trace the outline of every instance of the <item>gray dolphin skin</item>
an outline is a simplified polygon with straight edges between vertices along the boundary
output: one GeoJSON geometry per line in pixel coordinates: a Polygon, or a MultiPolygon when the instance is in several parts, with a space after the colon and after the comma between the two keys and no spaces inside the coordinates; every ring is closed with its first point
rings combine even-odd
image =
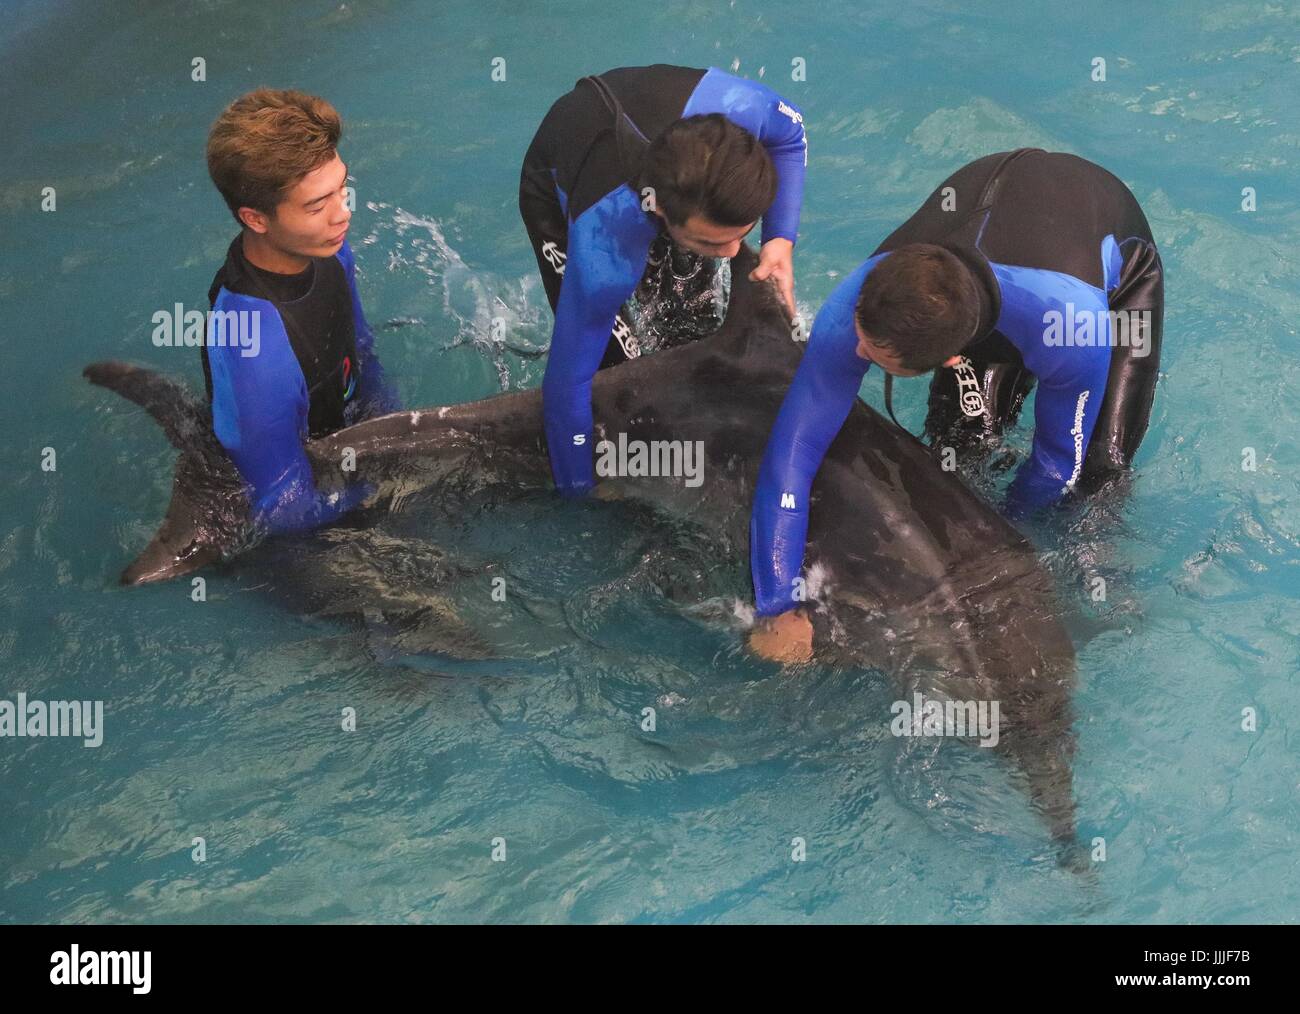
{"type": "MultiPolygon", "coordinates": [[[[914,439],[859,400],[833,443],[814,482],[805,570],[810,576],[816,657],[830,664],[891,672],[904,701],[919,692],[929,699],[999,703],[996,751],[1014,762],[1065,863],[1077,869],[1085,865],[1076,835],[1072,778],[1075,657],[1052,580],[1027,540],[914,439]]],[[[703,483],[688,485],[684,477],[625,477],[601,481],[617,495],[646,501],[705,526],[722,552],[747,561],[749,512],[764,445],[805,346],[792,339],[789,318],[770,285],[747,281],[757,258],[744,245],[731,265],[732,289],[724,324],[709,337],[600,371],[592,387],[598,440],[701,441],[704,459],[703,483]]],[[[455,406],[397,413],[360,423],[306,445],[318,483],[325,490],[353,481],[410,486],[413,474],[431,485],[465,477],[546,486],[550,482],[540,391],[534,389],[455,406]],[[355,455],[355,472],[341,470],[348,452],[355,455]]],[[[86,367],[87,378],[146,408],[180,452],[171,502],[157,535],[121,576],[126,585],[165,580],[233,556],[250,542],[249,506],[239,476],[211,433],[208,407],[182,385],[149,370],[110,361],[86,367]]]]}

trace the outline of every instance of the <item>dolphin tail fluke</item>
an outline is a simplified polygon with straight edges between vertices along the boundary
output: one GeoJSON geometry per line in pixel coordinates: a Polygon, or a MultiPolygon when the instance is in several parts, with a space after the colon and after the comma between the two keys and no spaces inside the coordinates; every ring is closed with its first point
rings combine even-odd
{"type": "Polygon", "coordinates": [[[182,383],[152,370],[119,361],[100,361],[84,367],[83,374],[92,384],[111,390],[145,409],[163,430],[169,441],[179,450],[196,450],[211,437],[209,414],[202,402],[182,383]]]}
{"type": "Polygon", "coordinates": [[[117,361],[103,361],[87,365],[82,374],[94,384],[114,392],[141,407],[159,424],[170,443],[182,453],[177,461],[171,501],[162,524],[143,552],[121,573],[120,582],[127,586],[167,580],[187,574],[223,558],[222,546],[239,545],[247,536],[247,504],[238,475],[212,431],[208,407],[181,383],[149,369],[117,361]]]}
{"type": "Polygon", "coordinates": [[[173,485],[173,493],[164,520],[147,546],[121,574],[119,583],[130,586],[168,580],[191,573],[207,565],[221,560],[223,555],[218,546],[205,535],[206,529],[200,522],[204,509],[187,491],[189,485],[181,481],[185,470],[192,467],[193,459],[183,455],[177,463],[177,480],[173,485]]]}
{"type": "Polygon", "coordinates": [[[165,525],[149,544],[121,574],[119,579],[120,585],[131,586],[168,580],[189,574],[221,559],[222,554],[210,546],[195,546],[195,551],[182,559],[171,553],[165,525]]]}

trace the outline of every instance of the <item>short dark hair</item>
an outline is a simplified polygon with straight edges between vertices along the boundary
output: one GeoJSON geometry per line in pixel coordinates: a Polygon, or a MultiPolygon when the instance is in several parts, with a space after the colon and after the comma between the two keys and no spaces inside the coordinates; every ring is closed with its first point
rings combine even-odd
{"type": "Polygon", "coordinates": [[[691,116],[673,122],[651,142],[645,154],[638,182],[640,188],[653,187],[655,204],[672,225],[681,226],[694,214],[720,226],[737,227],[752,224],[768,211],[776,196],[777,174],[768,152],[754,135],[717,113],[691,116]]]}
{"type": "Polygon", "coordinates": [[[969,268],[953,253],[935,244],[916,243],[905,245],[888,254],[867,274],[855,308],[855,320],[873,342],[895,353],[904,369],[922,371],[933,369],[960,352],[972,338],[979,318],[980,305],[976,282],[969,268]]]}
{"type": "Polygon", "coordinates": [[[324,99],[295,90],[278,90],[262,87],[237,98],[222,112],[210,130],[206,151],[209,174],[240,227],[239,208],[247,206],[272,217],[288,191],[310,172],[333,159],[342,131],[341,118],[333,106],[324,99]]]}

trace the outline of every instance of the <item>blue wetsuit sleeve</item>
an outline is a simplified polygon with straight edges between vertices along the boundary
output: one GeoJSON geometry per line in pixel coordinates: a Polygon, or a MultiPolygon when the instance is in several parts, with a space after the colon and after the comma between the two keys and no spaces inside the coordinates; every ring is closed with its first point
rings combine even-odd
{"type": "Polygon", "coordinates": [[[1046,385],[1040,382],[1035,401],[1035,428],[1030,458],[1020,467],[1008,491],[1006,513],[1013,518],[1021,518],[1036,510],[1056,502],[1073,486],[1080,473],[1105,390],[1106,372],[1102,371],[1099,376],[1078,376],[1063,384],[1046,385]]]}
{"type": "Polygon", "coordinates": [[[781,407],[760,468],[751,518],[751,567],[757,614],[769,617],[799,606],[805,597],[798,594],[796,580],[801,575],[808,526],[810,489],[825,455],[853,405],[870,362],[856,355],[857,340],[853,325],[853,309],[864,278],[877,258],[873,258],[852,274],[835,291],[816,317],[809,345],[781,407]]]}
{"type": "Polygon", "coordinates": [[[733,76],[711,67],[698,84],[682,113],[683,118],[704,113],[719,112],[757,137],[772,158],[778,177],[777,198],[764,216],[761,238],[764,243],[773,238],[784,238],[796,243],[807,162],[807,140],[802,110],[764,85],[733,76]]]}
{"type": "Polygon", "coordinates": [[[807,145],[801,110],[791,104],[778,100],[778,104],[770,112],[760,138],[768,149],[778,176],[778,186],[775,200],[763,219],[761,241],[765,243],[772,238],[784,238],[795,244],[797,239],[807,160],[807,145]]]}
{"type": "Polygon", "coordinates": [[[643,272],[649,245],[658,228],[640,211],[638,199],[625,185],[592,206],[570,225],[565,268],[543,384],[544,427],[554,481],[559,492],[567,496],[583,496],[595,486],[592,453],[594,423],[591,400],[592,382],[607,347],[618,311],[635,288],[643,272]]]}
{"type": "Polygon", "coordinates": [[[336,255],[344,267],[351,295],[359,374],[357,401],[362,417],[367,418],[398,411],[401,405],[396,389],[389,380],[374,349],[374,335],[365,317],[356,281],[355,258],[346,240],[336,255]]]}
{"type": "Polygon", "coordinates": [[[1050,347],[1039,353],[1037,366],[1038,388],[1035,397],[1035,429],[1030,457],[1021,466],[1007,493],[1005,513],[1016,520],[1055,502],[1071,489],[1081,473],[1090,440],[1106,390],[1110,363],[1109,326],[1104,302],[1088,309],[1100,321],[1101,341],[1094,346],[1050,347]]]}
{"type": "Polygon", "coordinates": [[[231,294],[223,290],[215,305],[216,310],[250,310],[260,313],[260,345],[256,355],[246,356],[248,350],[236,344],[207,347],[212,384],[212,414],[215,434],[248,484],[256,525],[274,533],[303,531],[331,521],[359,502],[362,491],[356,486],[342,494],[327,496],[317,490],[303,444],[307,437],[308,396],[305,382],[279,315],[270,302],[231,294]]]}

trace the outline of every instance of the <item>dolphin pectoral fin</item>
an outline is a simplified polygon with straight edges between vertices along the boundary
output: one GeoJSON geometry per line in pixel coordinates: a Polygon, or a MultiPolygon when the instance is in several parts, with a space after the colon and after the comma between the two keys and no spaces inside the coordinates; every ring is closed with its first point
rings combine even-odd
{"type": "Polygon", "coordinates": [[[276,595],[295,612],[315,620],[359,626],[371,656],[383,664],[402,663],[424,656],[464,662],[497,658],[495,649],[463,615],[459,603],[440,586],[473,574],[435,545],[421,539],[398,535],[374,527],[341,525],[319,530],[307,537],[287,540],[270,539],[259,548],[259,571],[272,573],[276,595]]]}
{"type": "Polygon", "coordinates": [[[368,644],[377,659],[384,662],[417,656],[436,656],[464,661],[480,661],[495,658],[497,654],[475,629],[462,618],[449,600],[439,597],[414,612],[395,615],[386,611],[378,616],[367,610],[364,619],[368,644]]]}

